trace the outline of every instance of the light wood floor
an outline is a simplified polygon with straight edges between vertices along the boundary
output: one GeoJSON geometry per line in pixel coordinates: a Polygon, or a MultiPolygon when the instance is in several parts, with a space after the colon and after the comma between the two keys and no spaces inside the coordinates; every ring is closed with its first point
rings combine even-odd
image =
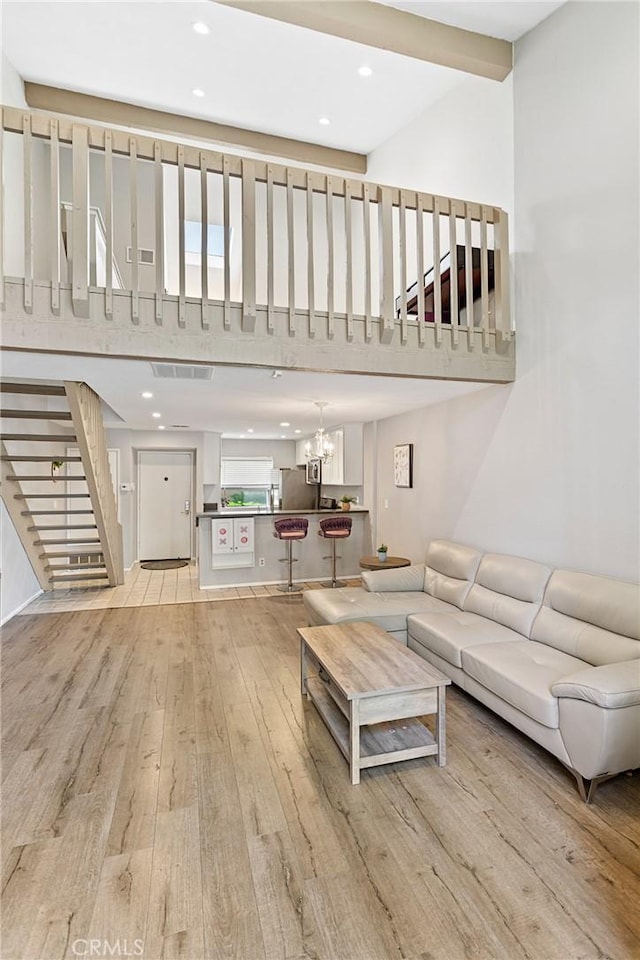
{"type": "Polygon", "coordinates": [[[297,626],[305,622],[301,601],[288,596],[223,602],[114,609],[15,617],[3,632],[3,960],[141,955],[150,960],[313,958],[320,960],[442,960],[610,958],[625,960],[640,957],[640,776],[622,776],[601,786],[591,807],[581,803],[571,778],[554,759],[456,689],[449,688],[448,766],[423,759],[365,772],[360,786],[350,787],[347,766],[313,708],[299,697],[297,626]]]}

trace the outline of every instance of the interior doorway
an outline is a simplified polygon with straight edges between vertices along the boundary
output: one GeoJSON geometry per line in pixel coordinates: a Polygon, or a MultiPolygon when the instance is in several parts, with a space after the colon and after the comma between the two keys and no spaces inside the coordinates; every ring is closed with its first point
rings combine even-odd
{"type": "Polygon", "coordinates": [[[138,560],[190,559],[192,555],[192,518],[194,457],[192,451],[164,450],[138,451],[137,505],[138,509],[138,560]]]}

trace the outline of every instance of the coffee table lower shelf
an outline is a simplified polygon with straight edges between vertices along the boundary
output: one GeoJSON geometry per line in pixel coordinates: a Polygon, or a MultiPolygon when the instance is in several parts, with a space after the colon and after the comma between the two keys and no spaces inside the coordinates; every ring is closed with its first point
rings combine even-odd
{"type": "MultiPolygon", "coordinates": [[[[352,733],[359,738],[358,768],[361,769],[399,761],[438,755],[438,744],[430,731],[418,718],[405,718],[374,724],[361,726],[352,733]]],[[[352,765],[350,720],[342,711],[323,682],[315,677],[306,677],[306,690],[347,761],[352,765]]]]}

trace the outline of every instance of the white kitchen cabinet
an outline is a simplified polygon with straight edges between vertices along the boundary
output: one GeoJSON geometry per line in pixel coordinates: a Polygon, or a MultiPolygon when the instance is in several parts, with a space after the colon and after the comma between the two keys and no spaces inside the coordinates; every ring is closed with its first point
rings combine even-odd
{"type": "Polygon", "coordinates": [[[306,450],[306,444],[310,441],[308,439],[297,440],[295,446],[295,461],[297,466],[305,466],[307,461],[306,450]]]}
{"type": "Polygon", "coordinates": [[[211,520],[212,550],[212,567],[217,568],[244,567],[250,567],[255,565],[255,549],[254,520],[250,518],[236,518],[230,517],[221,519],[216,518],[211,520]]]}
{"type": "Polygon", "coordinates": [[[328,485],[338,485],[344,483],[344,433],[342,428],[337,428],[326,432],[327,440],[333,445],[333,455],[331,459],[323,465],[322,472],[322,483],[328,485]]]}

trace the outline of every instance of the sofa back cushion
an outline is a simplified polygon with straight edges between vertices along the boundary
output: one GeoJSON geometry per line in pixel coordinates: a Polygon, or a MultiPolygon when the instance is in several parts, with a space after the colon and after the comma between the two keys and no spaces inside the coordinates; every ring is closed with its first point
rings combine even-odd
{"type": "Polygon", "coordinates": [[[554,647],[593,665],[598,666],[640,658],[640,586],[633,583],[565,570],[556,570],[551,576],[540,611],[533,625],[532,639],[554,647]]]}
{"type": "Polygon", "coordinates": [[[465,610],[488,618],[512,629],[529,639],[532,625],[542,602],[546,586],[552,570],[543,564],[517,557],[493,554],[485,554],[480,562],[475,581],[464,603],[465,610]]]}
{"type": "Polygon", "coordinates": [[[462,609],[466,597],[470,590],[480,562],[482,554],[473,548],[444,540],[432,540],[429,545],[426,558],[424,584],[424,591],[431,596],[455,605],[462,609]]]}

